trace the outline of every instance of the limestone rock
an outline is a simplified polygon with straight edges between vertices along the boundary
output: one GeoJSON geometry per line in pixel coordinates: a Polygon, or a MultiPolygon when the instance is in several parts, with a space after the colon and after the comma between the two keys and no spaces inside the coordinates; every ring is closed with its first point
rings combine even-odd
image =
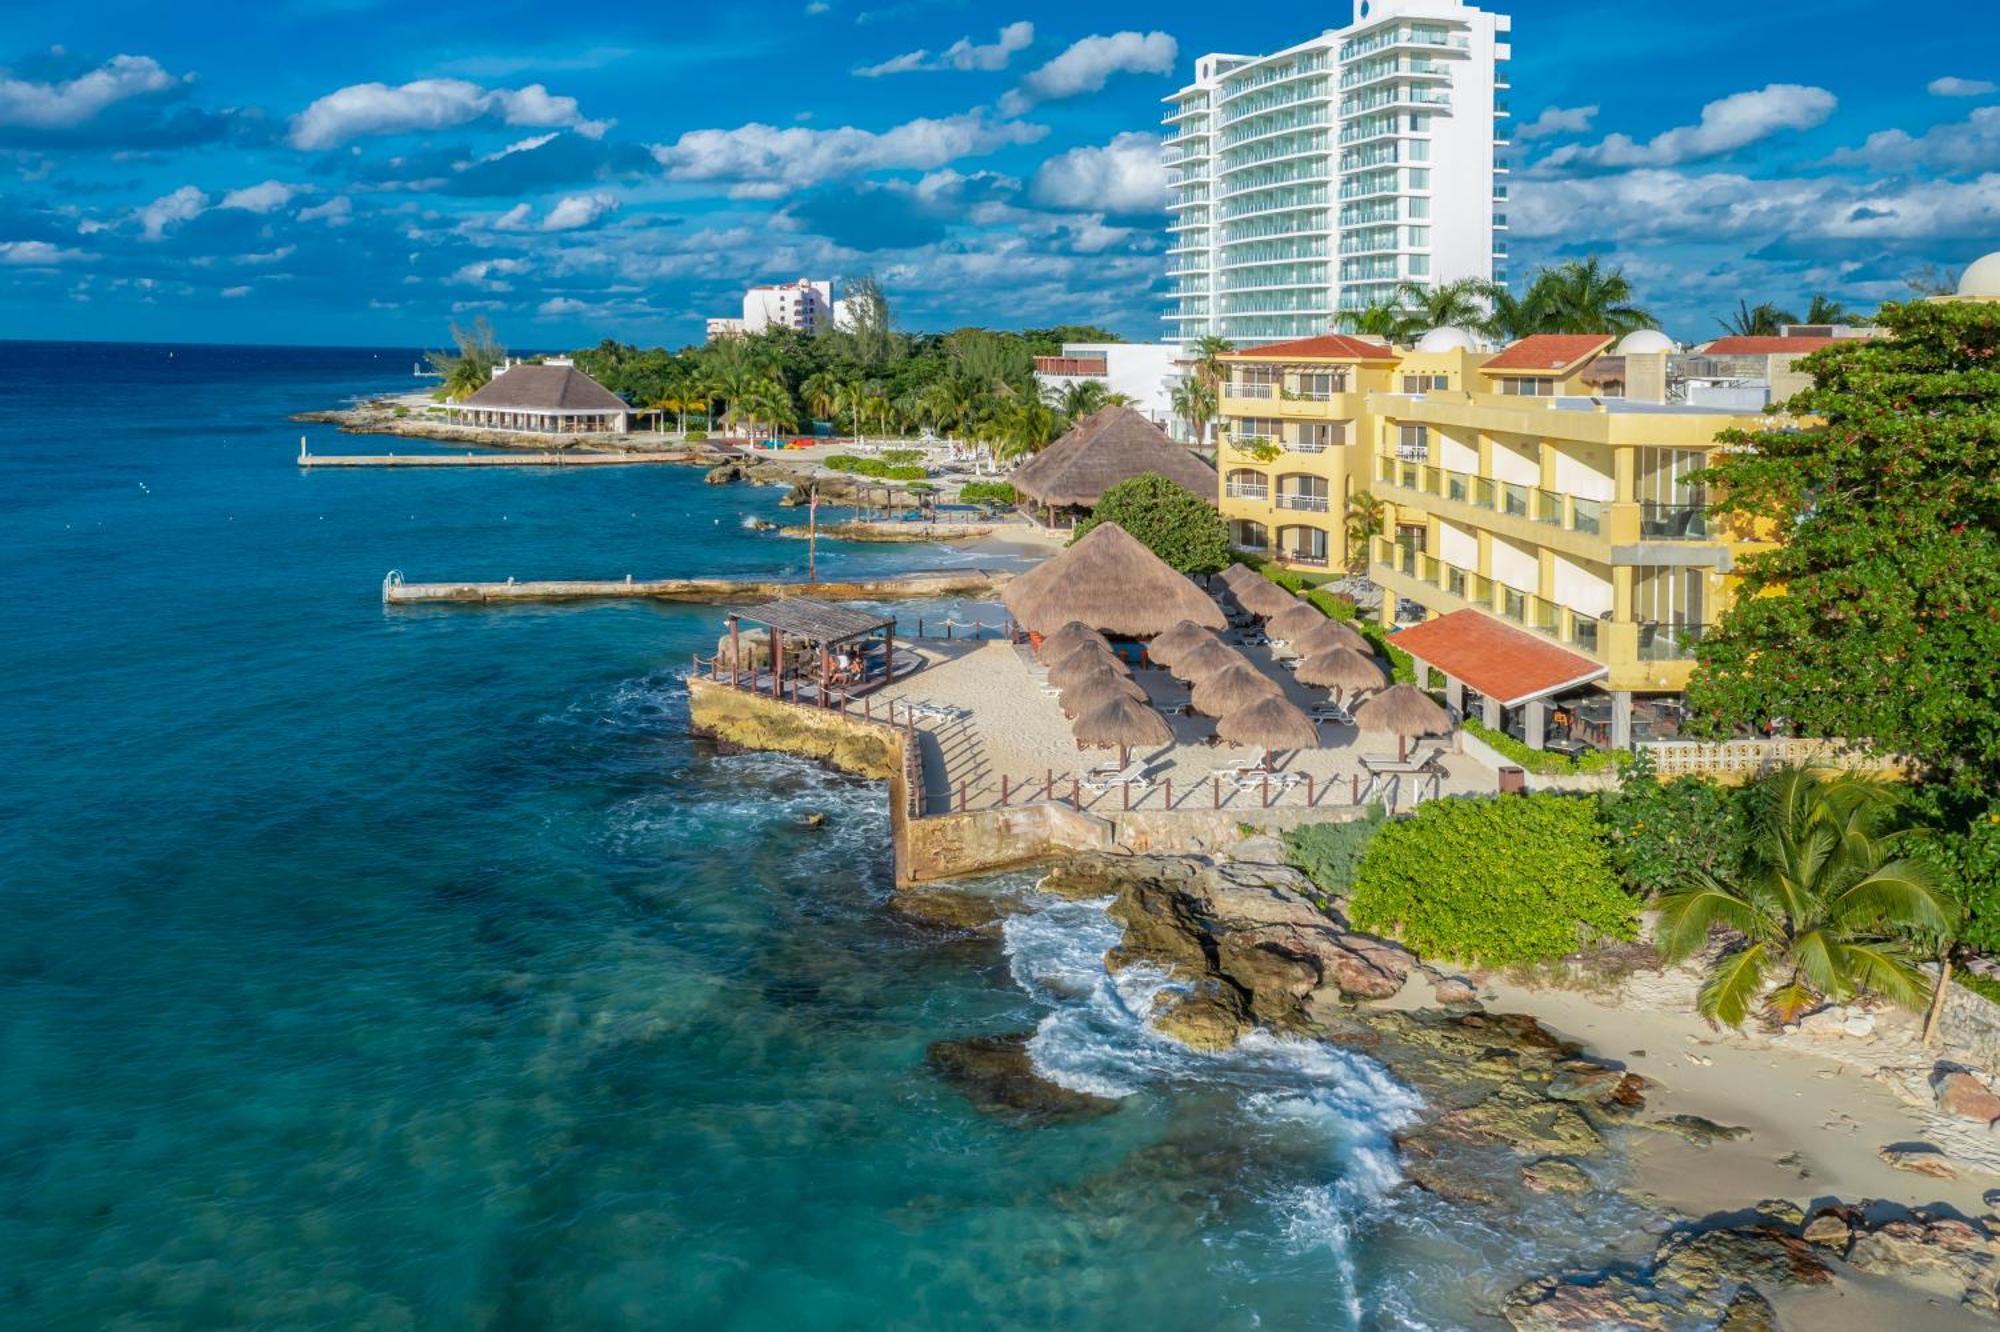
{"type": "Polygon", "coordinates": [[[1662,1332],[1681,1323],[1683,1313],[1670,1302],[1656,1297],[1647,1287],[1623,1277],[1614,1275],[1586,1284],[1544,1278],[1524,1284],[1509,1296],[1502,1313],[1515,1332],[1601,1332],[1605,1329],[1618,1329],[1622,1332],[1662,1332]]]}
{"type": "Polygon", "coordinates": [[[1577,1193],[1589,1191],[1593,1183],[1589,1175],[1575,1162],[1559,1157],[1546,1157],[1524,1166],[1521,1173],[1522,1183],[1536,1193],[1556,1192],[1577,1193]]]}
{"type": "Polygon", "coordinates": [[[1437,1003],[1444,1005],[1459,1005],[1475,1003],[1478,997],[1477,987],[1469,980],[1462,977],[1442,977],[1434,983],[1434,997],[1437,1003]]]}
{"type": "Polygon", "coordinates": [[[1521,1151],[1555,1155],[1586,1156],[1601,1152],[1606,1144],[1587,1118],[1571,1104],[1548,1100],[1517,1084],[1506,1084],[1479,1103],[1452,1111],[1439,1118],[1438,1130],[1475,1142],[1484,1141],[1509,1145],[1521,1151]]]}
{"type": "Polygon", "coordinates": [[[1942,1151],[1928,1144],[1919,1143],[1889,1144],[1878,1150],[1880,1160],[1896,1168],[1944,1180],[1955,1180],[1958,1172],[1942,1151]]]}
{"type": "Polygon", "coordinates": [[[1093,1118],[1116,1111],[1117,1100],[1071,1091],[1036,1075],[1027,1047],[1032,1031],[1007,1035],[934,1042],[927,1051],[928,1062],[943,1079],[959,1089],[980,1112],[1029,1124],[1039,1124],[1093,1118]]]}
{"type": "Polygon", "coordinates": [[[712,485],[728,484],[744,479],[745,473],[741,465],[734,462],[726,462],[711,469],[703,476],[706,483],[712,485]]]}
{"type": "Polygon", "coordinates": [[[1945,1114],[1988,1124],[2000,1121],[2000,1098],[1973,1074],[1961,1069],[1942,1068],[1930,1079],[1938,1108],[1945,1114]]]}
{"type": "Polygon", "coordinates": [[[1255,1027],[1248,1014],[1248,1007],[1239,991],[1224,982],[1210,979],[1199,982],[1188,994],[1168,996],[1150,1022],[1154,1030],[1191,1048],[1206,1052],[1215,1052],[1231,1048],[1240,1037],[1255,1027]]]}
{"type": "Polygon", "coordinates": [[[991,931],[1006,917],[1023,911],[1022,904],[1012,898],[965,891],[916,887],[900,889],[891,896],[890,903],[893,910],[914,920],[947,929],[991,931]]]}
{"type": "Polygon", "coordinates": [[[1403,1167],[1404,1176],[1417,1188],[1448,1201],[1486,1206],[1498,1205],[1500,1199],[1492,1190],[1469,1174],[1458,1172],[1429,1161],[1406,1161],[1403,1167]]]}
{"type": "Polygon", "coordinates": [[[1853,1226],[1844,1208],[1828,1208],[1813,1215],[1802,1228],[1801,1235],[1808,1243],[1844,1254],[1852,1237],[1853,1226]]]}
{"type": "Polygon", "coordinates": [[[1831,1268],[1803,1239],[1773,1226],[1756,1225],[1669,1236],[1656,1255],[1654,1285],[1707,1294],[1723,1291],[1741,1282],[1767,1287],[1829,1285],[1835,1277],[1831,1268]]]}
{"type": "Polygon", "coordinates": [[[1696,1146],[1707,1147],[1718,1141],[1735,1141],[1750,1137],[1750,1130],[1743,1127],[1721,1125],[1698,1115],[1675,1114],[1653,1121],[1653,1127],[1677,1134],[1696,1146]]]}
{"type": "Polygon", "coordinates": [[[1717,1325],[1717,1332],[1780,1332],[1775,1310],[1768,1299],[1754,1287],[1746,1286],[1739,1290],[1730,1303],[1721,1322],[1717,1325]]]}

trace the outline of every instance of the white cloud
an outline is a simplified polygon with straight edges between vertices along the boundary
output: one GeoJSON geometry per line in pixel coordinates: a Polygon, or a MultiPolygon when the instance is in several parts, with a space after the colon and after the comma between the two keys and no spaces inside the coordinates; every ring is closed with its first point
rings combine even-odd
{"type": "Polygon", "coordinates": [[[58,83],[39,83],[0,76],[0,125],[41,129],[63,129],[82,124],[115,103],[135,97],[165,91],[184,81],[170,74],[152,57],[118,55],[99,67],[73,79],[58,83]]]}
{"type": "Polygon", "coordinates": [[[1022,87],[1003,100],[1002,110],[1014,115],[1036,101],[1059,100],[1101,90],[1112,75],[1123,72],[1164,74],[1171,72],[1179,51],[1174,37],[1164,32],[1121,31],[1115,34],[1084,37],[1026,77],[1022,87]]]}
{"type": "Polygon", "coordinates": [[[2000,106],[1976,107],[1965,121],[1937,125],[1917,137],[1897,128],[1872,133],[1859,148],[1843,149],[1832,154],[1829,160],[1838,165],[1863,165],[1896,172],[1921,167],[1971,172],[2000,166],[2000,106]]]}
{"type": "Polygon", "coordinates": [[[1034,176],[1030,193],[1037,202],[1061,208],[1119,213],[1155,211],[1165,205],[1167,189],[1167,176],[1157,135],[1134,132],[1117,134],[1108,145],[1079,147],[1045,161],[1034,176]]]}
{"type": "MultiPolygon", "coordinates": [[[[447,280],[501,292],[511,290],[511,285],[501,279],[525,273],[529,267],[527,260],[516,258],[497,258],[471,262],[458,268],[447,280]]],[[[417,281],[422,279],[405,279],[417,281]]]]}
{"type": "Polygon", "coordinates": [[[1535,119],[1520,126],[1514,131],[1514,137],[1521,140],[1530,140],[1557,134],[1572,134],[1588,132],[1600,109],[1597,104],[1573,108],[1548,106],[1535,119]]]}
{"type": "Polygon", "coordinates": [[[537,315],[545,317],[578,314],[588,311],[591,307],[582,301],[566,297],[557,297],[543,301],[537,308],[537,315]]]}
{"type": "Polygon", "coordinates": [[[610,193],[599,192],[588,195],[565,197],[552,207],[541,223],[540,229],[545,232],[571,231],[589,226],[619,208],[619,200],[610,193]]]}
{"type": "Polygon", "coordinates": [[[824,0],[811,0],[804,6],[804,13],[808,15],[822,15],[831,11],[832,6],[824,0]]]}
{"type": "Polygon", "coordinates": [[[610,123],[585,120],[575,99],[551,94],[542,84],[531,84],[519,89],[490,89],[459,79],[423,79],[392,87],[378,82],[350,85],[318,99],[292,120],[290,142],[300,149],[326,149],[362,136],[438,130],[494,117],[511,126],[572,128],[589,137],[600,137],[610,123]]]}
{"type": "Polygon", "coordinates": [[[930,170],[962,157],[991,152],[1002,147],[1039,141],[1048,127],[1017,122],[991,123],[975,112],[938,119],[923,118],[880,132],[844,127],[835,129],[783,128],[754,122],[731,130],[710,129],[687,132],[672,144],[655,146],[654,155],[673,178],[684,181],[733,181],[745,183],[753,195],[760,186],[777,191],[820,183],[837,177],[885,169],[930,170]]]}
{"type": "Polygon", "coordinates": [[[248,296],[253,289],[247,285],[239,285],[221,289],[220,295],[224,298],[233,299],[248,296]]]}
{"type": "Polygon", "coordinates": [[[1772,84],[1762,89],[1737,93],[1705,104],[1698,124],[1666,130],[1642,144],[1623,134],[1612,134],[1596,145],[1570,145],[1556,149],[1542,161],[1545,166],[1583,165],[1614,168],[1671,166],[1726,154],[1786,129],[1801,130],[1823,124],[1838,104],[1834,94],[1822,88],[1793,84],[1772,84]]]}
{"type": "Polygon", "coordinates": [[[0,264],[16,266],[53,266],[64,262],[86,258],[85,252],[71,248],[63,248],[43,241],[0,242],[0,264]]]}
{"type": "Polygon", "coordinates": [[[226,193],[217,207],[227,209],[238,209],[257,214],[266,214],[281,208],[297,195],[306,191],[306,187],[295,186],[274,180],[268,180],[259,184],[226,193]]]}
{"type": "Polygon", "coordinates": [[[159,198],[139,209],[137,215],[144,238],[148,240],[161,240],[167,227],[193,219],[207,209],[210,200],[203,190],[189,184],[159,198]]]}
{"type": "Polygon", "coordinates": [[[515,204],[491,223],[493,229],[503,231],[525,231],[532,228],[532,206],[525,202],[515,204]]]}
{"type": "Polygon", "coordinates": [[[330,226],[344,225],[351,217],[354,210],[351,201],[347,195],[336,195],[323,203],[310,206],[301,210],[297,215],[299,221],[325,220],[330,226]]]}
{"type": "Polygon", "coordinates": [[[1982,97],[2000,91],[2000,85],[1990,80],[1970,79],[1954,76],[1943,76],[1931,81],[1927,86],[1927,91],[1933,95],[1944,97],[1982,97]]]}
{"type": "Polygon", "coordinates": [[[923,70],[993,71],[1004,69],[1015,54],[1031,45],[1034,39],[1034,25],[1027,21],[1018,21],[1001,27],[993,44],[979,45],[969,37],[963,37],[934,58],[928,48],[911,51],[874,65],[855,69],[857,76],[870,78],[923,70]]]}

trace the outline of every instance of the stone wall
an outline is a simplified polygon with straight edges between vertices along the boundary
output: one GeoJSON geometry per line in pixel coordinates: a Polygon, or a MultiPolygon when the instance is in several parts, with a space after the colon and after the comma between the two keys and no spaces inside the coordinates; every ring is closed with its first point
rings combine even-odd
{"type": "Polygon", "coordinates": [[[909,820],[906,838],[906,865],[900,881],[912,883],[954,878],[1032,863],[1072,851],[1109,849],[1114,842],[1111,822],[1051,801],[999,809],[939,815],[909,820]]]}

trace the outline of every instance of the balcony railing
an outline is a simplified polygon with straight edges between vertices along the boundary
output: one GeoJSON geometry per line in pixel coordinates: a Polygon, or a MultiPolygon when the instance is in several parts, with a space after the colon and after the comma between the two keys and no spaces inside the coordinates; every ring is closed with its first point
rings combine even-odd
{"type": "Polygon", "coordinates": [[[1600,620],[1520,588],[1514,587],[1388,538],[1378,537],[1371,543],[1371,560],[1411,579],[1435,587],[1461,601],[1477,606],[1550,638],[1572,644],[1579,650],[1596,656],[1600,648],[1600,620]]]}
{"type": "Polygon", "coordinates": [[[1641,660],[1654,661],[1686,660],[1694,657],[1696,647],[1713,627],[1705,624],[1680,622],[1642,622],[1638,627],[1638,655],[1641,660]]]}
{"type": "Polygon", "coordinates": [[[1329,508],[1329,498],[1325,495],[1291,492],[1281,490],[1276,497],[1276,506],[1282,509],[1312,512],[1327,512],[1329,508]]]}
{"type": "Polygon", "coordinates": [[[1710,534],[1706,504],[1669,504],[1645,500],[1641,505],[1641,536],[1649,540],[1707,540],[1710,534]]]}
{"type": "Polygon", "coordinates": [[[1505,482],[1427,464],[1422,455],[1415,458],[1377,456],[1375,478],[1381,484],[1430,495],[1485,510],[1523,518],[1553,527],[1594,536],[1602,534],[1605,501],[1550,491],[1543,488],[1505,482]]]}
{"type": "Polygon", "coordinates": [[[1257,383],[1247,382],[1236,382],[1229,386],[1227,392],[1228,396],[1243,399],[1270,399],[1276,396],[1276,385],[1268,382],[1257,383]]]}
{"type": "Polygon", "coordinates": [[[1228,484],[1225,489],[1226,498],[1251,500],[1262,502],[1267,501],[1270,493],[1268,486],[1257,486],[1238,484],[1228,484]]]}

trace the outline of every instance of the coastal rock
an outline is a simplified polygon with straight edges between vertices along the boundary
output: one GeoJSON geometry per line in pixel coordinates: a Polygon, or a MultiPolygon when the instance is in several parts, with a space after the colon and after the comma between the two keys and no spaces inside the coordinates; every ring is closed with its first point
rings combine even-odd
{"type": "Polygon", "coordinates": [[[1093,1118],[1113,1112],[1119,1107],[1116,1100],[1075,1092],[1043,1079],[1035,1071],[1026,1044],[1035,1033],[1031,1032],[934,1042],[927,1050],[927,1060],[940,1077],[961,1091],[980,1112],[1026,1124],[1044,1124],[1093,1118]]]}
{"type": "Polygon", "coordinates": [[[1476,1003],[1478,996],[1477,986],[1464,977],[1447,976],[1436,979],[1433,989],[1435,1002],[1442,1005],[1460,1005],[1476,1003]]]}
{"type": "Polygon", "coordinates": [[[1414,1186],[1434,1196],[1453,1202],[1485,1206],[1499,1205],[1500,1199],[1491,1189],[1467,1172],[1459,1172],[1439,1167],[1429,1161],[1406,1161],[1403,1166],[1404,1177],[1414,1186]]]}
{"type": "Polygon", "coordinates": [[[2000,1314],[2000,1235],[1985,1222],[1918,1214],[1890,1221],[1856,1235],[1847,1256],[1848,1264],[1859,1271],[1899,1278],[1915,1272],[1944,1273],[1962,1285],[1961,1303],[1990,1314],[2000,1314]]]}
{"type": "Polygon", "coordinates": [[[1596,1105],[1606,1109],[1635,1110],[1644,1106],[1647,1080],[1624,1070],[1584,1060],[1568,1060],[1559,1065],[1545,1093],[1552,1099],[1596,1105]]]}
{"type": "Polygon", "coordinates": [[[1015,899],[996,895],[946,889],[904,888],[895,892],[890,899],[892,909],[911,919],[942,928],[956,930],[992,931],[1008,916],[1018,914],[1025,908],[1015,899]]]}
{"type": "Polygon", "coordinates": [[[1955,1180],[1958,1172],[1943,1152],[1934,1146],[1922,1142],[1884,1145],[1878,1152],[1878,1158],[1895,1168],[1944,1180],[1955,1180]]]}
{"type": "Polygon", "coordinates": [[[1811,1244],[1840,1253],[1845,1253],[1853,1234],[1854,1223],[1846,1209],[1834,1207],[1816,1212],[1802,1227],[1801,1237],[1811,1244]]]}
{"type": "Polygon", "coordinates": [[[744,468],[739,463],[727,462],[710,469],[704,476],[705,483],[712,485],[727,484],[743,480],[745,476],[744,468]]]}
{"type": "Polygon", "coordinates": [[[1775,1310],[1768,1299],[1754,1287],[1743,1287],[1732,1299],[1717,1327],[1717,1332],[1780,1332],[1775,1310]]]}
{"type": "Polygon", "coordinates": [[[1606,1329],[1617,1329],[1621,1332],[1662,1332],[1681,1323],[1682,1311],[1637,1282],[1615,1275],[1586,1284],[1544,1278],[1524,1284],[1509,1296],[1502,1313],[1515,1332],[1602,1332],[1606,1329]]]}
{"type": "Polygon", "coordinates": [[[1231,1048],[1240,1037],[1254,1028],[1243,996],[1235,987],[1219,980],[1210,979],[1198,982],[1189,993],[1166,996],[1150,1022],[1155,1031],[1199,1051],[1215,1052],[1231,1048]]]}
{"type": "Polygon", "coordinates": [[[1948,1115],[1988,1124],[2000,1121],[2000,1098],[1972,1073],[1961,1069],[1943,1067],[1930,1078],[1938,1109],[1948,1115]]]}
{"type": "Polygon", "coordinates": [[[1505,1084],[1481,1102],[1446,1113],[1438,1119],[1437,1131],[1471,1141],[1504,1144],[1521,1151],[1550,1155],[1586,1156],[1600,1153],[1606,1144],[1587,1118],[1573,1105],[1547,1099],[1518,1084],[1505,1084]]]}
{"type": "Polygon", "coordinates": [[[1587,1191],[1594,1185],[1590,1177],[1576,1162],[1559,1157],[1546,1157],[1524,1166],[1521,1172],[1522,1183],[1532,1191],[1539,1193],[1557,1192],[1566,1193],[1578,1193],[1587,1191]]]}
{"type": "Polygon", "coordinates": [[[1703,1117],[1689,1114],[1674,1114],[1652,1121],[1652,1127],[1677,1134],[1696,1146],[1707,1147],[1718,1141],[1737,1141],[1751,1136],[1750,1130],[1744,1127],[1722,1125],[1703,1117]]]}

